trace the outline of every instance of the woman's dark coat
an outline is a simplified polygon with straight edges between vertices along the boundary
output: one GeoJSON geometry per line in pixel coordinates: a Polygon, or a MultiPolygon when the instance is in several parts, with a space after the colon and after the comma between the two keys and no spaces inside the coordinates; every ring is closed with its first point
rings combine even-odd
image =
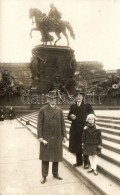
{"type": "Polygon", "coordinates": [[[72,154],[73,153],[81,154],[82,152],[82,137],[83,129],[86,123],[86,119],[88,114],[94,113],[94,112],[91,105],[89,104],[84,104],[84,103],[83,101],[79,107],[78,108],[77,104],[74,104],[70,106],[70,110],[68,116],[68,120],[72,121],[72,122],[70,130],[69,146],[69,150],[72,154]],[[76,115],[76,119],[74,120],[72,119],[70,115],[72,114],[76,115]]]}
{"type": "Polygon", "coordinates": [[[44,143],[40,143],[40,154],[39,159],[45,161],[57,162],[62,161],[63,155],[63,150],[62,143],[63,137],[66,137],[66,132],[64,120],[63,113],[61,109],[57,106],[53,109],[48,105],[40,109],[38,117],[38,123],[37,127],[38,133],[38,139],[41,138],[42,138],[48,142],[47,146],[42,144],[44,143]]]}

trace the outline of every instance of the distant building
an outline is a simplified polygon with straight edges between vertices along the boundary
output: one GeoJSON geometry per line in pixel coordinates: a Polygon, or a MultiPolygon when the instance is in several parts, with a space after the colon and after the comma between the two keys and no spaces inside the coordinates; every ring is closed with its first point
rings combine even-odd
{"type": "Polygon", "coordinates": [[[100,82],[106,78],[106,71],[102,68],[104,67],[102,63],[101,62],[93,61],[80,61],[76,63],[78,64],[77,65],[76,74],[79,74],[83,76],[83,78],[87,80],[88,85],[93,85],[99,82],[100,82]]]}
{"type": "Polygon", "coordinates": [[[114,70],[106,70],[106,73],[108,76],[112,74],[116,74],[116,75],[120,76],[120,69],[116,69],[114,70]]]}
{"type": "Polygon", "coordinates": [[[4,71],[2,70],[8,69],[6,70],[10,71],[11,75],[16,79],[20,81],[24,84],[25,87],[29,87],[31,84],[31,72],[29,67],[29,63],[0,63],[0,80],[2,76],[1,73],[4,71]]]}

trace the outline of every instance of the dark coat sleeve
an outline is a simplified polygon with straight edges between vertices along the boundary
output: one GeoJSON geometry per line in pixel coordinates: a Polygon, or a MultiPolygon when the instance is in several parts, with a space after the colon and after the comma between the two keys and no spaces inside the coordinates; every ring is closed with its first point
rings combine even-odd
{"type": "Polygon", "coordinates": [[[82,138],[82,142],[84,145],[85,141],[85,130],[86,132],[85,128],[83,131],[82,138]]]}
{"type": "Polygon", "coordinates": [[[43,125],[44,115],[43,109],[40,109],[38,116],[37,125],[37,135],[38,139],[41,138],[42,138],[43,125]]]}
{"type": "Polygon", "coordinates": [[[73,121],[72,117],[71,119],[71,114],[75,113],[73,111],[74,109],[72,104],[70,107],[70,112],[69,110],[68,117],[67,116],[68,120],[73,121]]]}
{"type": "Polygon", "coordinates": [[[64,119],[63,113],[61,109],[61,122],[62,134],[63,137],[67,137],[66,132],[65,124],[64,119]]]}
{"type": "Polygon", "coordinates": [[[98,144],[101,145],[102,145],[102,138],[101,131],[102,130],[98,129],[98,144]]]}

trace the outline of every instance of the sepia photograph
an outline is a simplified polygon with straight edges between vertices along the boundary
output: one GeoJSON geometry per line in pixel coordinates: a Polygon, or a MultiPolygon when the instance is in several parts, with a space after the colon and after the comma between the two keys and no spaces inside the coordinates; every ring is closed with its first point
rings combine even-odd
{"type": "Polygon", "coordinates": [[[0,104],[0,195],[38,195],[42,194],[47,195],[114,195],[119,194],[120,188],[120,27],[119,23],[120,19],[120,0],[23,0],[0,0],[0,104]]]}

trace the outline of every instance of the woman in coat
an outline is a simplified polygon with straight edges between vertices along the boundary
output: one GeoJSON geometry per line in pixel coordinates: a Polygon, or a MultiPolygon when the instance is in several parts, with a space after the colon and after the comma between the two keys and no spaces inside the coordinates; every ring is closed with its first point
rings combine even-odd
{"type": "Polygon", "coordinates": [[[69,147],[69,151],[76,154],[76,163],[72,165],[75,167],[80,166],[83,164],[83,160],[84,162],[84,167],[85,169],[89,168],[88,164],[89,164],[88,156],[86,155],[85,154],[82,158],[83,151],[82,146],[82,135],[84,127],[86,123],[86,119],[88,114],[93,113],[95,113],[94,112],[91,105],[89,104],[84,104],[83,98],[84,100],[84,95],[85,95],[83,91],[79,90],[78,90],[75,95],[76,103],[70,106],[70,110],[68,116],[68,120],[72,121],[70,130],[69,147]]]}
{"type": "Polygon", "coordinates": [[[57,106],[56,105],[57,96],[55,91],[50,91],[47,97],[49,102],[48,105],[47,105],[40,109],[38,117],[38,123],[37,127],[38,133],[38,138],[40,142],[40,154],[39,159],[42,160],[42,178],[41,183],[45,183],[46,182],[46,178],[48,174],[49,162],[53,162],[52,165],[52,170],[53,176],[57,179],[62,179],[58,174],[58,162],[62,161],[63,155],[63,150],[62,141],[65,141],[66,139],[66,132],[65,125],[64,121],[63,114],[62,110],[57,106]]]}

